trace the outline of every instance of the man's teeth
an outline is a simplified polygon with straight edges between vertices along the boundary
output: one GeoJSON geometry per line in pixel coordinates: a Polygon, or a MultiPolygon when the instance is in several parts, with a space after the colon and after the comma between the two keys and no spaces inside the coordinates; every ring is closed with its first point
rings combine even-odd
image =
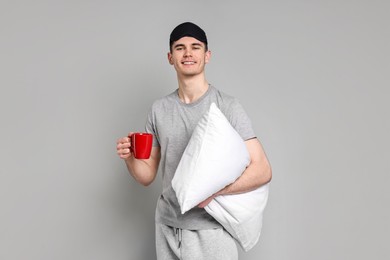
{"type": "Polygon", "coordinates": [[[189,62],[191,61],[187,62],[183,62],[183,64],[187,65],[191,65],[195,63],[193,62],[189,62]]]}

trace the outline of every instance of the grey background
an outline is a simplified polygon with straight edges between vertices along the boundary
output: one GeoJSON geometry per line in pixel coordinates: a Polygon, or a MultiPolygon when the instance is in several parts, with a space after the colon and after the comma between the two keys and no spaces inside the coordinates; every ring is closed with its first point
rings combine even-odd
{"type": "Polygon", "coordinates": [[[206,30],[213,56],[207,68],[207,76],[210,82],[220,89],[239,98],[252,119],[256,131],[265,148],[273,167],[273,177],[262,237],[258,245],[247,254],[240,251],[241,259],[297,259],[390,259],[388,245],[390,229],[389,190],[389,84],[390,6],[388,1],[84,1],[2,1],[0,7],[0,115],[1,121],[0,172],[0,259],[68,260],[105,259],[155,259],[154,244],[154,208],[160,189],[160,177],[148,188],[138,185],[128,174],[123,163],[116,155],[115,141],[132,130],[143,130],[146,114],[153,100],[171,92],[177,87],[175,70],[167,63],[168,36],[174,26],[184,21],[194,21],[206,30]]]}

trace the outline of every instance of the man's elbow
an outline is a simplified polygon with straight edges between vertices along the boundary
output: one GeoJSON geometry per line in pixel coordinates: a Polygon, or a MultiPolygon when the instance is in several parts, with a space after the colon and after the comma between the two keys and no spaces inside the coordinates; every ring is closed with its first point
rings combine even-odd
{"type": "Polygon", "coordinates": [[[145,181],[147,182],[143,181],[145,182],[141,182],[139,183],[145,187],[147,187],[154,181],[145,181]]]}
{"type": "Polygon", "coordinates": [[[271,182],[272,178],[272,169],[268,162],[266,164],[261,167],[258,168],[260,168],[259,171],[258,186],[261,186],[270,182],[271,182]]]}
{"type": "Polygon", "coordinates": [[[154,181],[155,177],[156,176],[150,175],[152,176],[145,176],[145,175],[141,177],[133,175],[134,179],[140,184],[146,187],[148,186],[154,181]]]}
{"type": "Polygon", "coordinates": [[[269,164],[266,168],[266,175],[265,173],[266,177],[266,183],[267,183],[271,182],[272,178],[272,169],[270,165],[269,164]]]}

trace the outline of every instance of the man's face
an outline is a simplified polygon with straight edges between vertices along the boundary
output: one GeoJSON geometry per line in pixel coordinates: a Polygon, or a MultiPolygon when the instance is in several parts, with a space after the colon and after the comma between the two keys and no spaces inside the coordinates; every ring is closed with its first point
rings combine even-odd
{"type": "Polygon", "coordinates": [[[186,77],[198,75],[204,72],[205,65],[209,60],[211,55],[210,51],[206,50],[205,44],[195,38],[191,37],[183,37],[178,40],[174,42],[172,46],[172,51],[168,55],[168,59],[170,64],[174,66],[179,76],[186,76],[186,77]]]}

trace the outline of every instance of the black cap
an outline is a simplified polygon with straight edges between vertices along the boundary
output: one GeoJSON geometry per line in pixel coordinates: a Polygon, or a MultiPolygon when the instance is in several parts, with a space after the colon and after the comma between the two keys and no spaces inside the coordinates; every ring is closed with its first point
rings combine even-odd
{"type": "Polygon", "coordinates": [[[169,44],[171,47],[173,43],[183,37],[188,36],[195,38],[200,41],[206,44],[204,45],[208,44],[206,35],[204,31],[197,25],[193,23],[189,22],[185,22],[174,28],[170,35],[170,40],[169,44]]]}

